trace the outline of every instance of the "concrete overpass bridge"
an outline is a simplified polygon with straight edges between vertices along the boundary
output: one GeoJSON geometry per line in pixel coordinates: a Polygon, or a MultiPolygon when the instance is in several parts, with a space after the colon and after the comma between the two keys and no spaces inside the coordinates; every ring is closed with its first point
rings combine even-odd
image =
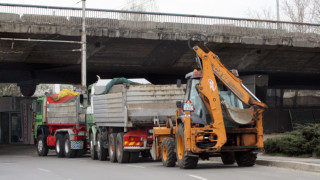
{"type": "MultiPolygon", "coordinates": [[[[154,83],[173,83],[195,67],[193,53],[188,47],[187,42],[193,35],[202,35],[207,37],[208,47],[218,54],[227,67],[239,70],[240,75],[253,75],[257,74],[265,76],[263,86],[278,88],[319,88],[320,82],[320,34],[320,25],[247,19],[177,14],[140,12],[94,9],[87,9],[86,13],[87,35],[87,51],[88,83],[94,82],[97,74],[104,78],[123,76],[128,78],[143,77],[154,83]]],[[[80,83],[80,44],[74,43],[59,43],[45,42],[47,40],[80,41],[81,27],[81,9],[75,8],[35,6],[28,5],[0,4],[0,58],[0,82],[17,82],[21,85],[43,83],[80,83]],[[27,39],[40,39],[44,42],[32,41],[27,39]]]]}

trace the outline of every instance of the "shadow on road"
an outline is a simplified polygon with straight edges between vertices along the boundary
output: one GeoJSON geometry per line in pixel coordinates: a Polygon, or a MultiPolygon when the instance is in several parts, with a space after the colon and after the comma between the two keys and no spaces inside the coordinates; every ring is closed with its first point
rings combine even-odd
{"type": "Polygon", "coordinates": [[[5,155],[30,155],[32,156],[37,155],[36,149],[35,145],[31,145],[15,144],[7,144],[5,145],[0,145],[0,156],[5,155]]]}
{"type": "Polygon", "coordinates": [[[212,162],[209,161],[205,162],[199,162],[196,169],[219,169],[223,168],[224,169],[228,169],[239,168],[236,164],[232,165],[224,165],[223,163],[217,162],[212,162]]]}
{"type": "MultiPolygon", "coordinates": [[[[0,145],[0,156],[29,156],[43,158],[57,158],[56,155],[55,150],[49,150],[48,156],[44,157],[39,157],[37,153],[37,151],[35,145],[9,144],[11,145],[0,145]]],[[[239,168],[236,164],[232,165],[225,165],[221,163],[223,162],[211,161],[199,161],[198,165],[196,169],[230,169],[239,168]]],[[[157,162],[156,166],[163,167],[161,160],[159,160],[155,161],[148,157],[140,158],[139,161],[135,163],[125,163],[128,164],[135,164],[140,165],[138,164],[152,163],[157,162]]],[[[91,159],[90,155],[88,150],[87,153],[81,157],[71,158],[74,159],[91,159]]],[[[175,167],[175,168],[179,168],[177,163],[175,167]]],[[[106,160],[109,161],[109,159],[106,160]]]]}

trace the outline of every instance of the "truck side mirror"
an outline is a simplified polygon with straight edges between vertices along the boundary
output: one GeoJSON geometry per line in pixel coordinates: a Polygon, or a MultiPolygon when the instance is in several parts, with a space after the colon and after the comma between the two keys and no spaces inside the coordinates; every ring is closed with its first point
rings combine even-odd
{"type": "Polygon", "coordinates": [[[176,104],[177,108],[181,108],[182,106],[182,102],[180,101],[176,101],[176,104]]]}
{"type": "Polygon", "coordinates": [[[180,88],[181,86],[181,79],[177,79],[177,87],[180,88]]]}

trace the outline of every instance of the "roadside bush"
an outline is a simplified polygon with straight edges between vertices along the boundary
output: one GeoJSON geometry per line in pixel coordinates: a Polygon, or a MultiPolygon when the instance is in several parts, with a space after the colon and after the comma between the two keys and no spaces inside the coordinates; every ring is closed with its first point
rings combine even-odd
{"type": "Polygon", "coordinates": [[[264,142],[265,148],[265,152],[269,154],[278,153],[284,154],[290,156],[296,156],[308,154],[312,154],[312,152],[316,152],[317,155],[320,156],[320,124],[309,124],[305,125],[298,125],[296,129],[293,131],[286,133],[285,133],[281,136],[273,138],[268,139],[264,142]]]}

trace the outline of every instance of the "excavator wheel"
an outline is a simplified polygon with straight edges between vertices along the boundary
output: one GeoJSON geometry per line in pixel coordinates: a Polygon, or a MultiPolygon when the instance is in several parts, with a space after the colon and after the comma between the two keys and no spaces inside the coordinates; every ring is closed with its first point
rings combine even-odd
{"type": "Polygon", "coordinates": [[[196,168],[198,161],[198,157],[187,156],[187,152],[185,148],[184,135],[184,126],[182,123],[178,125],[178,129],[176,135],[176,146],[177,158],[178,164],[181,169],[191,169],[196,168]]]}
{"type": "Polygon", "coordinates": [[[177,160],[175,150],[175,143],[173,138],[169,137],[168,137],[163,140],[161,145],[162,161],[164,166],[167,167],[174,167],[176,163],[177,160]]]}
{"type": "Polygon", "coordinates": [[[235,163],[235,156],[234,152],[225,152],[221,153],[221,159],[223,163],[223,164],[227,165],[231,165],[235,163]]]}
{"type": "Polygon", "coordinates": [[[254,153],[250,151],[245,151],[243,152],[236,152],[235,156],[238,166],[243,167],[249,167],[254,166],[256,161],[257,155],[254,153]]]}

